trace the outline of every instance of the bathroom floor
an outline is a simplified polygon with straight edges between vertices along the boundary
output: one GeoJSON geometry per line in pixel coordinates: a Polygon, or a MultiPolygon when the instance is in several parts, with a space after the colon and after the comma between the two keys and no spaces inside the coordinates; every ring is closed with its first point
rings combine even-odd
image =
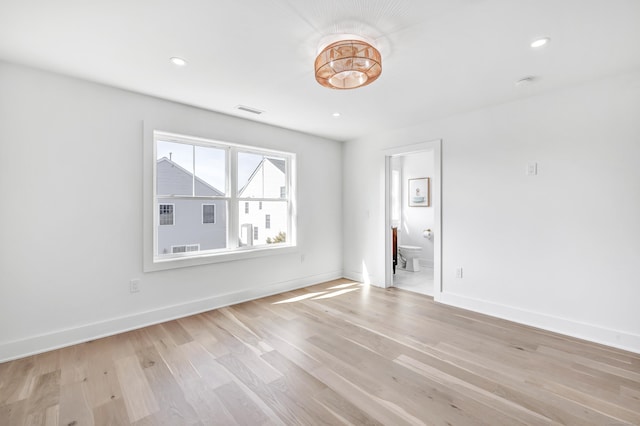
{"type": "Polygon", "coordinates": [[[422,267],[420,271],[416,272],[409,271],[399,268],[396,269],[396,273],[393,278],[393,282],[395,287],[414,292],[431,296],[434,294],[434,273],[433,268],[426,268],[422,267]]]}

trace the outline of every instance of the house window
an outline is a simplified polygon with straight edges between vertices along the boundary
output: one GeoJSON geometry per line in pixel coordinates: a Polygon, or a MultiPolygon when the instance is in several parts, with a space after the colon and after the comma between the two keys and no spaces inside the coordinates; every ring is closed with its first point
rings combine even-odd
{"type": "Polygon", "coordinates": [[[205,224],[215,224],[215,204],[203,204],[202,207],[202,223],[205,224]]]}
{"type": "Polygon", "coordinates": [[[161,226],[170,225],[174,225],[174,204],[159,204],[159,225],[161,226]]]}
{"type": "MultiPolygon", "coordinates": [[[[273,151],[252,147],[154,131],[153,146],[154,157],[153,168],[154,183],[153,202],[155,206],[155,228],[153,234],[153,254],[151,262],[155,263],[197,255],[199,263],[206,257],[238,252],[259,250],[263,246],[277,242],[289,246],[295,246],[294,230],[293,199],[295,195],[292,177],[295,165],[295,154],[273,151]],[[253,229],[253,240],[258,240],[259,234],[263,242],[251,246],[242,242],[242,229],[253,229]],[[258,210],[263,210],[267,218],[263,230],[262,214],[258,215],[258,210]],[[180,222],[175,221],[175,212],[180,209],[180,222]]],[[[216,262],[224,257],[209,260],[216,262]]]]}

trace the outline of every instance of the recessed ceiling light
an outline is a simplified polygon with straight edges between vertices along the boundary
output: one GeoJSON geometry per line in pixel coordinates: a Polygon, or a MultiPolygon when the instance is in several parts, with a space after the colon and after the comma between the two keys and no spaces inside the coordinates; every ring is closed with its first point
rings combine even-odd
{"type": "Polygon", "coordinates": [[[540,38],[535,40],[531,43],[531,47],[534,48],[539,48],[544,46],[549,43],[550,39],[549,37],[543,37],[545,38],[540,38]]]}
{"type": "Polygon", "coordinates": [[[185,59],[178,57],[171,57],[170,60],[174,65],[179,66],[185,66],[187,63],[185,59]]]}
{"type": "Polygon", "coordinates": [[[341,116],[342,115],[338,112],[335,112],[331,115],[336,118],[341,116]]]}

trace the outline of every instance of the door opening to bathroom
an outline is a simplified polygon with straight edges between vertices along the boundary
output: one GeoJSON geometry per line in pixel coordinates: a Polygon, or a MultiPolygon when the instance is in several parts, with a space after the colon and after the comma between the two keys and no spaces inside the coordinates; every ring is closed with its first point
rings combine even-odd
{"type": "Polygon", "coordinates": [[[440,210],[441,201],[440,180],[440,141],[436,141],[389,150],[385,152],[385,210],[386,214],[385,229],[386,287],[392,286],[433,296],[437,299],[441,291],[440,244],[441,217],[440,210]]]}

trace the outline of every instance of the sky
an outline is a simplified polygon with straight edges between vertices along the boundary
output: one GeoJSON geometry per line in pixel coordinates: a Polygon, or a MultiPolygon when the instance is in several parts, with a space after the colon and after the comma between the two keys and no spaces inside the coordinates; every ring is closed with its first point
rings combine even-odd
{"type": "MultiPolygon", "coordinates": [[[[193,173],[194,163],[193,158],[195,150],[195,175],[210,185],[224,193],[226,184],[225,155],[226,150],[212,147],[194,146],[186,144],[163,141],[158,141],[156,150],[158,159],[165,157],[170,159],[188,171],[193,173]]],[[[256,154],[240,152],[238,156],[238,189],[242,188],[246,183],[251,174],[260,163],[264,157],[256,154]]]]}

